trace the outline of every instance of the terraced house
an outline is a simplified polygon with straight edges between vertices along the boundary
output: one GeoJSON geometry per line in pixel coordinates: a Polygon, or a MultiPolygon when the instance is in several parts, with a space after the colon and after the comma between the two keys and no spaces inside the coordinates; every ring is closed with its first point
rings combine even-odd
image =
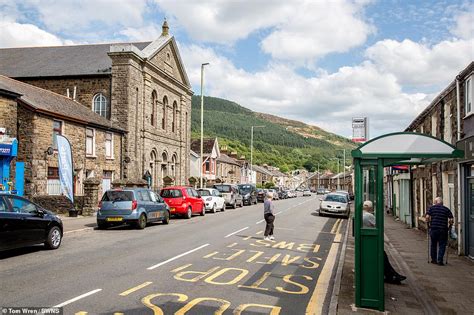
{"type": "MultiPolygon", "coordinates": [[[[185,184],[189,176],[189,161],[191,106],[191,97],[193,93],[174,37],[170,35],[166,20],[163,25],[161,37],[152,42],[83,45],[52,47],[33,47],[0,49],[0,74],[62,95],[83,106],[103,121],[115,128],[124,132],[123,138],[113,143],[116,149],[114,158],[118,161],[119,168],[111,173],[92,174],[101,181],[105,178],[129,180],[146,179],[154,189],[163,186],[165,182],[175,184],[185,184]]],[[[45,130],[43,136],[51,142],[53,132],[58,132],[55,124],[50,130],[45,130]]],[[[77,170],[78,183],[91,174],[84,170],[77,170]]],[[[91,127],[85,133],[84,138],[93,137],[97,134],[97,128],[91,127]]],[[[94,157],[83,152],[86,158],[92,161],[94,157]]],[[[94,141],[109,141],[98,137],[94,141]]],[[[68,115],[68,109],[64,107],[64,115],[68,115]]]]}

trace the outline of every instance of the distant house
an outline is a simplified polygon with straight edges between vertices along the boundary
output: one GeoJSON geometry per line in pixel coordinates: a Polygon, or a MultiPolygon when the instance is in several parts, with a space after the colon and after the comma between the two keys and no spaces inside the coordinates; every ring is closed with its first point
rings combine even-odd
{"type": "Polygon", "coordinates": [[[199,168],[200,161],[199,154],[198,154],[192,150],[190,150],[190,176],[188,180],[191,186],[195,186],[198,180],[200,175],[199,168]]]}
{"type": "MultiPolygon", "coordinates": [[[[202,169],[202,175],[207,185],[211,185],[216,183],[217,175],[217,159],[221,156],[220,152],[217,138],[207,138],[203,140],[203,144],[202,169]]],[[[191,142],[191,150],[195,152],[200,156],[201,148],[201,139],[196,139],[191,142]]]]}
{"type": "Polygon", "coordinates": [[[220,157],[217,158],[217,181],[228,183],[232,183],[236,184],[240,183],[241,177],[241,166],[235,158],[231,157],[226,154],[221,153],[220,157]]]}
{"type": "Polygon", "coordinates": [[[273,183],[273,175],[270,171],[265,168],[261,166],[256,165],[252,165],[252,170],[255,171],[256,175],[256,184],[263,185],[266,183],[271,182],[273,183]]]}

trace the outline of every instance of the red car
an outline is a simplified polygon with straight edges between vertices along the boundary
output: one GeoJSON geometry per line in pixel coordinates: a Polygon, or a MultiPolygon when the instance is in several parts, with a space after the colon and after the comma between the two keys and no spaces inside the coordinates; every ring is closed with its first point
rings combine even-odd
{"type": "Polygon", "coordinates": [[[183,216],[189,220],[193,214],[199,214],[204,217],[205,213],[205,208],[203,199],[199,196],[197,192],[194,188],[182,186],[175,186],[173,187],[166,187],[161,190],[160,195],[165,201],[170,208],[170,214],[175,215],[183,216]]]}

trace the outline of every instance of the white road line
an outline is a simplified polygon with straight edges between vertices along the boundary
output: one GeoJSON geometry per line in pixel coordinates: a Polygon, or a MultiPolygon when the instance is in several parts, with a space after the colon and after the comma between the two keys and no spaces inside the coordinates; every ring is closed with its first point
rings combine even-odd
{"type": "Polygon", "coordinates": [[[91,230],[95,229],[92,227],[88,227],[86,228],[78,229],[74,230],[66,231],[62,234],[67,234],[75,232],[90,230],[91,230]]]}
{"type": "Polygon", "coordinates": [[[259,224],[265,221],[264,219],[262,220],[261,220],[255,223],[258,224],[259,224]]]}
{"type": "MultiPolygon", "coordinates": [[[[279,212],[275,214],[275,216],[284,212],[291,209],[299,206],[311,200],[306,200],[289,208],[285,210],[279,212]]],[[[265,221],[264,219],[262,220],[261,220],[255,223],[257,224],[257,225],[265,221]]]]}
{"type": "Polygon", "coordinates": [[[276,212],[275,216],[280,214],[284,211],[281,211],[277,213],[276,212]]]}
{"type": "Polygon", "coordinates": [[[224,237],[227,238],[240,232],[245,230],[249,228],[248,226],[239,230],[229,234],[226,236],[224,237]]]}
{"type": "Polygon", "coordinates": [[[152,270],[165,264],[175,260],[189,254],[201,249],[210,245],[209,243],[200,246],[194,249],[188,251],[184,253],[178,255],[167,260],[157,264],[146,269],[148,270],[152,270]]]}
{"type": "Polygon", "coordinates": [[[103,290],[101,289],[96,289],[89,292],[83,294],[79,296],[64,302],[55,306],[54,307],[54,308],[58,308],[63,307],[67,305],[77,301],[81,299],[91,295],[99,292],[103,290]]]}

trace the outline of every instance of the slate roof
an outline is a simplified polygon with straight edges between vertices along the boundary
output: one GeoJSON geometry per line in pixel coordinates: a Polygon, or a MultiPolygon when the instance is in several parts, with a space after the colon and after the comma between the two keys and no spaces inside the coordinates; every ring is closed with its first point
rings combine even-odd
{"type": "Polygon", "coordinates": [[[50,115],[57,116],[91,126],[123,132],[123,129],[113,126],[111,121],[97,114],[90,109],[71,99],[56,93],[28,84],[0,75],[0,93],[11,92],[21,95],[18,99],[22,103],[30,107],[35,111],[41,112],[50,115]]]}
{"type": "MultiPolygon", "coordinates": [[[[111,46],[117,44],[110,43],[106,44],[80,45],[65,46],[45,47],[4,48],[0,50],[0,74],[6,76],[14,78],[43,77],[56,76],[89,75],[97,75],[110,74],[112,61],[108,55],[111,46]]],[[[152,42],[136,42],[134,43],[119,43],[122,44],[132,44],[141,50],[147,46],[152,42]]]]}
{"type": "MultiPolygon", "coordinates": [[[[203,154],[206,155],[210,155],[212,152],[214,146],[215,140],[215,138],[204,138],[203,141],[203,154]]],[[[200,139],[196,139],[191,141],[191,149],[192,150],[197,153],[200,154],[200,139]]]]}
{"type": "Polygon", "coordinates": [[[257,172],[271,176],[274,176],[270,171],[263,167],[256,165],[252,165],[252,170],[257,172]]]}
{"type": "Polygon", "coordinates": [[[220,157],[218,158],[217,159],[218,162],[220,162],[235,165],[240,166],[240,165],[237,161],[237,160],[225,154],[221,153],[220,157]]]}

